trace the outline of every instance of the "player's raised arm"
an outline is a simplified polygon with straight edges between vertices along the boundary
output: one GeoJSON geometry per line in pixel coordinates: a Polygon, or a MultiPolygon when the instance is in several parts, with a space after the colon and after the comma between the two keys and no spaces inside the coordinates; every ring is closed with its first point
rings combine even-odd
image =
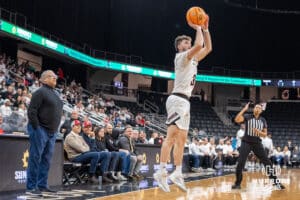
{"type": "Polygon", "coordinates": [[[208,26],[209,28],[209,17],[207,14],[207,19],[202,27],[204,42],[204,47],[198,52],[197,53],[196,57],[198,61],[200,61],[208,55],[212,50],[212,43],[210,34],[209,30],[208,26]]]}
{"type": "Polygon", "coordinates": [[[188,51],[187,57],[190,61],[194,56],[196,56],[203,46],[203,40],[204,42],[203,36],[202,29],[200,25],[196,25],[191,23],[188,23],[190,27],[192,27],[195,31],[196,29],[196,35],[193,47],[189,50],[188,51]]]}

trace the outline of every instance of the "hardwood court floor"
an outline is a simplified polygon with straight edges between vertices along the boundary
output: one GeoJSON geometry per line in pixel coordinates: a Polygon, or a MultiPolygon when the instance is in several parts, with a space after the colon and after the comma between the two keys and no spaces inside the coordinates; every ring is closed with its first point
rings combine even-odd
{"type": "Polygon", "coordinates": [[[171,191],[170,193],[165,193],[158,188],[154,188],[142,190],[99,198],[93,198],[96,200],[151,200],[201,200],[271,200],[300,200],[300,169],[293,169],[291,170],[282,170],[279,177],[287,189],[281,191],[277,190],[271,185],[266,177],[260,172],[244,172],[243,181],[241,190],[231,190],[231,186],[233,183],[235,178],[234,174],[230,175],[194,181],[186,183],[189,192],[183,192],[173,185],[170,187],[171,191]]]}

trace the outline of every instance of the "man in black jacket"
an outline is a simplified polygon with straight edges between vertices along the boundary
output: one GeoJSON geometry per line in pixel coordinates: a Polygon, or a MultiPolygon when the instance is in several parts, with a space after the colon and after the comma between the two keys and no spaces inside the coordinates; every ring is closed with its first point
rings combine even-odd
{"type": "Polygon", "coordinates": [[[101,168],[102,180],[104,182],[110,183],[114,182],[108,177],[108,168],[111,157],[110,159],[110,155],[111,156],[109,152],[99,150],[97,147],[95,139],[95,134],[92,130],[92,125],[90,121],[87,121],[83,122],[83,130],[82,128],[83,133],[81,134],[87,144],[89,145],[91,153],[92,152],[98,152],[100,157],[99,162],[101,163],[100,168],[101,168]]]}
{"type": "Polygon", "coordinates": [[[57,76],[50,70],[46,70],[41,75],[40,81],[43,83],[43,86],[33,93],[28,112],[28,130],[30,146],[29,155],[27,174],[26,190],[26,194],[39,195],[43,192],[55,192],[48,187],[48,174],[55,145],[56,136],[62,115],[62,110],[63,104],[58,93],[54,89],[56,85],[57,76]]]}
{"type": "Polygon", "coordinates": [[[128,177],[131,179],[139,179],[143,178],[139,175],[139,171],[141,167],[143,159],[142,155],[139,155],[135,147],[135,144],[133,140],[132,139],[133,128],[129,125],[127,125],[124,130],[124,132],[123,136],[120,137],[119,142],[119,147],[120,147],[119,151],[125,152],[128,155],[130,155],[130,167],[128,177]]]}
{"type": "MultiPolygon", "coordinates": [[[[108,122],[105,126],[105,138],[106,148],[111,152],[117,152],[119,153],[120,161],[119,159],[117,178],[122,181],[128,179],[125,177],[123,176],[128,176],[129,172],[130,164],[130,154],[126,154],[125,152],[119,151],[119,148],[117,144],[118,143],[118,139],[115,139],[113,136],[113,126],[109,123],[108,122]],[[121,170],[121,174],[120,172],[121,170]]],[[[118,138],[118,134],[117,133],[116,138],[118,138]]],[[[115,132],[117,131],[119,130],[115,130],[115,132]]]]}

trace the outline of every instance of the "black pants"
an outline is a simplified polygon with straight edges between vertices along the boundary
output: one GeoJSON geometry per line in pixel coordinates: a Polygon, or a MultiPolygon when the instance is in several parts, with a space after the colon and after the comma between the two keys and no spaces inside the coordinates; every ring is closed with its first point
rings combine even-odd
{"type": "Polygon", "coordinates": [[[248,155],[250,153],[251,149],[259,160],[260,158],[260,162],[264,164],[265,168],[270,179],[273,179],[274,183],[277,183],[278,181],[274,170],[272,166],[272,164],[266,153],[262,144],[263,143],[250,143],[243,141],[242,142],[240,149],[240,154],[238,160],[238,164],[236,170],[236,181],[235,183],[236,185],[240,185],[242,181],[242,172],[244,168],[248,155]]]}

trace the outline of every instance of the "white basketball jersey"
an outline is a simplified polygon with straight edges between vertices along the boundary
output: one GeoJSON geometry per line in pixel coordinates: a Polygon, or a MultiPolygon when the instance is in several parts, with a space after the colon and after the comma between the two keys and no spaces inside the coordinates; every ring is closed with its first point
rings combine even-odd
{"type": "Polygon", "coordinates": [[[189,97],[191,96],[193,89],[196,83],[197,68],[198,62],[198,61],[194,59],[188,60],[187,55],[188,51],[184,51],[186,52],[177,53],[174,60],[175,68],[175,77],[173,93],[180,93],[185,95],[189,97]]]}

